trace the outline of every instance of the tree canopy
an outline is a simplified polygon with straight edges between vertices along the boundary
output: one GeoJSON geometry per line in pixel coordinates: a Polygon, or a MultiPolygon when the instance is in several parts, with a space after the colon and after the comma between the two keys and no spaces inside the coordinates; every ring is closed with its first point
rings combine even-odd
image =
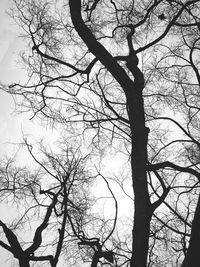
{"type": "Polygon", "coordinates": [[[21,61],[27,71],[27,83],[15,83],[8,85],[1,85],[1,89],[16,97],[19,110],[30,112],[30,118],[53,127],[62,133],[56,149],[50,149],[40,143],[41,154],[37,155],[37,147],[25,139],[25,144],[34,161],[38,164],[38,169],[19,168],[12,159],[2,161],[0,168],[1,176],[0,196],[3,201],[15,203],[20,212],[17,219],[9,225],[0,216],[0,223],[2,234],[0,245],[11,253],[18,260],[20,267],[39,266],[78,266],[84,265],[94,267],[105,265],[112,266],[148,267],[169,266],[196,267],[200,265],[200,254],[198,250],[200,243],[200,200],[199,196],[200,166],[199,112],[200,88],[199,58],[200,44],[200,0],[145,0],[139,1],[121,0],[58,0],[13,0],[13,7],[10,14],[22,31],[22,37],[27,43],[27,49],[21,53],[21,61]],[[32,240],[23,237],[22,226],[32,233],[32,240]],[[116,169],[112,172],[111,160],[116,169]]]}

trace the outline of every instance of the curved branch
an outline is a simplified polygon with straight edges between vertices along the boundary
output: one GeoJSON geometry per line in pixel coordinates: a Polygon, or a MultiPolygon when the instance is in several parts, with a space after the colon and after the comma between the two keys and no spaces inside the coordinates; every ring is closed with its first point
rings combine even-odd
{"type": "Polygon", "coordinates": [[[168,161],[164,161],[166,162],[163,162],[155,164],[151,164],[149,163],[147,167],[148,170],[151,171],[155,171],[161,169],[166,168],[168,167],[180,172],[183,172],[194,175],[200,182],[200,173],[197,171],[189,167],[184,167],[180,166],[168,161]]]}
{"type": "MultiPolygon", "coordinates": [[[[93,35],[89,28],[86,26],[82,18],[81,13],[81,1],[79,0],[69,0],[70,11],[71,15],[72,22],[77,32],[89,49],[89,51],[95,55],[95,56],[108,70],[119,83],[125,91],[126,89],[124,88],[133,88],[134,86],[133,82],[132,81],[128,76],[123,68],[118,64],[116,59],[104,48],[102,44],[99,43],[93,35]]],[[[128,93],[127,91],[124,93],[128,93]]]]}
{"type": "Polygon", "coordinates": [[[25,253],[30,254],[28,255],[32,254],[38,249],[42,242],[42,232],[47,228],[49,219],[51,215],[53,208],[54,208],[57,201],[57,195],[55,195],[50,206],[47,209],[47,211],[43,221],[38,227],[35,232],[34,238],[33,239],[33,243],[30,247],[25,250],[25,253]]]}
{"type": "Polygon", "coordinates": [[[165,37],[168,33],[172,27],[173,26],[176,24],[176,20],[180,17],[181,13],[185,10],[185,8],[191,4],[195,4],[193,3],[200,1],[198,0],[192,0],[187,2],[182,6],[182,7],[177,13],[175,16],[167,26],[163,33],[156,39],[145,46],[141,47],[140,48],[136,50],[136,53],[142,52],[143,51],[154,45],[160,41],[165,38],[165,37]]]}
{"type": "Polygon", "coordinates": [[[89,74],[90,71],[97,61],[97,59],[95,58],[92,60],[86,68],[87,69],[83,70],[77,68],[73,65],[65,61],[55,57],[48,55],[47,54],[42,52],[39,48],[40,45],[37,45],[34,39],[33,33],[30,31],[31,36],[33,44],[34,44],[32,49],[33,51],[35,50],[40,56],[49,60],[54,61],[60,64],[68,67],[74,70],[76,72],[70,76],[72,76],[76,75],[78,73],[85,74],[89,74]]]}
{"type": "Polygon", "coordinates": [[[200,143],[196,140],[185,130],[183,126],[180,125],[182,124],[180,124],[175,120],[169,117],[163,117],[165,116],[161,117],[156,117],[148,114],[146,115],[156,120],[168,120],[172,122],[181,129],[184,134],[190,139],[198,146],[200,146],[200,143]]]}
{"type": "Polygon", "coordinates": [[[102,247],[104,245],[106,241],[110,238],[113,233],[115,229],[118,215],[118,206],[117,199],[115,197],[114,193],[112,191],[108,182],[105,178],[104,176],[99,173],[99,174],[103,179],[106,183],[109,190],[115,202],[115,216],[112,230],[111,231],[102,243],[102,247]]]}

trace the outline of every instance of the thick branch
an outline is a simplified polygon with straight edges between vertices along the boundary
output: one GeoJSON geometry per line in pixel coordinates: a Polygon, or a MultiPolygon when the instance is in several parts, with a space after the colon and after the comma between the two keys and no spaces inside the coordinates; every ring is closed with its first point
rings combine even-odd
{"type": "Polygon", "coordinates": [[[0,246],[9,251],[13,254],[13,252],[12,248],[2,241],[0,239],[0,246]]]}
{"type": "Polygon", "coordinates": [[[53,207],[54,208],[57,201],[56,195],[53,200],[51,205],[48,208],[44,219],[40,226],[37,228],[34,236],[33,243],[30,247],[25,250],[25,253],[30,254],[34,253],[34,251],[38,249],[42,242],[42,233],[46,228],[48,226],[48,222],[52,212],[53,207]]]}
{"type": "Polygon", "coordinates": [[[84,42],[88,47],[91,53],[93,53],[95,56],[108,70],[119,83],[125,91],[125,85],[126,83],[126,88],[133,88],[134,86],[133,82],[131,80],[127,75],[124,69],[119,65],[114,57],[99,43],[93,35],[89,28],[86,26],[82,18],[81,13],[81,1],[79,0],[69,0],[70,9],[71,17],[73,24],[77,32],[84,42]]]}
{"type": "Polygon", "coordinates": [[[149,164],[147,168],[148,168],[149,171],[153,171],[161,169],[166,168],[168,167],[180,172],[183,172],[194,175],[200,182],[200,173],[197,171],[189,167],[184,167],[180,166],[168,161],[165,161],[165,162],[154,164],[149,164]]]}
{"type": "MultiPolygon", "coordinates": [[[[9,250],[9,246],[5,246],[4,244],[4,248],[8,249],[11,253],[12,252],[15,257],[19,259],[20,257],[23,253],[23,251],[19,242],[16,236],[13,232],[14,231],[10,230],[0,219],[0,226],[2,227],[8,241],[10,245],[11,250],[10,248],[9,250]]],[[[2,245],[5,243],[1,244],[3,243],[0,244],[2,245]]]]}

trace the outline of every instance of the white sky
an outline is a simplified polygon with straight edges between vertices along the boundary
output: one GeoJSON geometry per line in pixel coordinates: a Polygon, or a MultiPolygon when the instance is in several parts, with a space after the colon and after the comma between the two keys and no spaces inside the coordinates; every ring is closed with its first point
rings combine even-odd
{"type": "MultiPolygon", "coordinates": [[[[12,28],[11,23],[5,12],[5,11],[9,6],[10,0],[0,0],[0,52],[0,83],[10,83],[11,80],[15,80],[18,75],[19,75],[19,71],[14,67],[14,58],[13,53],[18,51],[20,44],[17,39],[17,35],[12,28]]],[[[7,154],[8,150],[12,153],[12,147],[7,142],[15,142],[19,135],[19,126],[21,119],[17,117],[12,117],[11,115],[14,105],[11,97],[1,91],[0,92],[0,153],[1,158],[5,153],[7,154]]],[[[4,249],[0,248],[0,267],[8,267],[11,263],[6,261],[6,255],[8,254],[4,249]]],[[[0,208],[0,219],[4,220],[3,219],[7,213],[7,209],[1,205],[0,208]]]]}
{"type": "MultiPolygon", "coordinates": [[[[17,146],[13,146],[12,142],[13,143],[18,143],[22,141],[23,133],[29,137],[34,136],[38,137],[42,137],[47,135],[47,129],[42,128],[37,125],[35,121],[30,121],[31,114],[23,114],[17,115],[14,112],[14,102],[11,96],[1,91],[0,92],[0,157],[6,154],[12,154],[16,152],[17,146]]],[[[14,83],[16,83],[25,78],[25,74],[17,65],[17,56],[23,48],[23,40],[20,38],[18,38],[19,33],[17,31],[14,25],[14,21],[6,14],[6,10],[8,10],[13,0],[0,0],[0,65],[0,82],[8,85],[14,83]]]]}
{"type": "MultiPolygon", "coordinates": [[[[18,34],[14,26],[14,22],[10,19],[6,13],[6,11],[9,7],[12,1],[8,0],[0,0],[0,83],[7,84],[12,84],[13,82],[17,82],[24,77],[24,73],[17,67],[16,60],[16,56],[22,48],[23,44],[23,41],[17,37],[18,34]]],[[[13,155],[17,150],[17,146],[14,146],[10,143],[18,143],[22,141],[22,132],[28,135],[34,135],[38,132],[38,125],[34,125],[27,115],[18,115],[14,114],[14,102],[11,96],[1,91],[0,92],[0,155],[0,159],[5,155],[13,155]]],[[[0,247],[0,267],[11,267],[11,262],[7,260],[6,254],[9,254],[5,250],[0,247]]],[[[0,219],[4,220],[9,219],[9,210],[12,210],[12,207],[6,207],[0,204],[0,219]]]]}
{"type": "MultiPolygon", "coordinates": [[[[18,115],[14,114],[14,102],[11,96],[1,91],[0,92],[0,160],[5,154],[9,155],[13,155],[17,151],[17,147],[12,145],[12,143],[18,143],[22,141],[22,132],[31,137],[32,134],[35,138],[49,135],[49,130],[40,128],[31,121],[29,120],[30,116],[26,115],[18,115]]],[[[0,83],[11,84],[15,82],[19,82],[19,80],[24,78],[24,72],[17,67],[16,60],[16,56],[23,47],[23,41],[17,37],[16,27],[14,27],[14,23],[6,14],[6,9],[8,9],[12,0],[0,0],[0,69],[0,83]]],[[[11,261],[6,261],[7,257],[6,258],[7,252],[0,247],[0,267],[11,267],[11,261]]],[[[9,214],[8,210],[12,210],[12,207],[5,207],[0,204],[0,219],[5,220],[5,218],[9,218],[9,214]]],[[[23,162],[27,162],[27,157],[20,156],[23,162]]],[[[50,137],[54,136],[55,132],[50,132],[50,137]]],[[[109,165],[112,165],[110,161],[109,159],[109,165]]]]}
{"type": "MultiPolygon", "coordinates": [[[[22,40],[18,39],[16,30],[13,26],[13,22],[7,15],[5,10],[9,8],[10,0],[0,0],[0,52],[0,83],[10,84],[15,81],[16,82],[24,76],[23,72],[18,69],[16,65],[16,56],[20,49],[22,45],[22,40]]],[[[11,96],[1,91],[0,92],[0,125],[1,123],[0,132],[0,156],[11,152],[13,146],[8,144],[11,142],[19,142],[22,136],[21,132],[24,127],[25,126],[23,122],[22,115],[18,116],[14,116],[13,112],[14,110],[14,102],[11,96]]]]}

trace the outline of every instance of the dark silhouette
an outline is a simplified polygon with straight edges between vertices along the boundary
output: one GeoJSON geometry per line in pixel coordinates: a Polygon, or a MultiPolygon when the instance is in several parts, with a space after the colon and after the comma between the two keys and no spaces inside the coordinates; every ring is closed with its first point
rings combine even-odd
{"type": "MultiPolygon", "coordinates": [[[[31,119],[38,118],[63,131],[66,138],[66,148],[72,142],[74,147],[78,147],[86,154],[74,163],[75,148],[69,156],[62,150],[59,157],[43,151],[48,160],[45,164],[35,156],[28,144],[29,151],[34,159],[53,183],[45,190],[41,190],[42,178],[37,184],[37,190],[48,198],[45,210],[33,188],[28,197],[37,202],[37,208],[43,210],[40,226],[36,229],[32,244],[24,251],[12,229],[1,222],[1,227],[10,245],[2,241],[1,246],[13,253],[14,242],[18,248],[17,257],[25,252],[28,256],[28,261],[46,261],[55,267],[61,258],[73,262],[89,262],[94,267],[102,265],[140,267],[174,266],[193,267],[200,265],[200,258],[196,249],[200,244],[198,236],[200,219],[199,214],[199,160],[200,156],[199,123],[200,50],[199,25],[200,1],[153,0],[135,1],[92,1],[70,0],[66,2],[14,0],[15,6],[11,15],[25,32],[25,37],[29,42],[29,50],[21,56],[28,71],[28,80],[26,84],[15,83],[2,89],[21,99],[20,109],[31,112],[31,119]],[[104,168],[104,155],[114,156],[119,155],[124,160],[123,171],[111,177],[104,168]],[[122,217],[120,195],[113,185],[117,185],[131,203],[130,213],[123,222],[122,217]],[[54,253],[45,254],[42,250],[44,241],[43,233],[52,228],[52,248],[54,253]],[[94,183],[100,178],[105,182],[107,195],[93,196],[94,183]],[[106,211],[108,207],[113,211],[105,215],[97,204],[105,199],[107,204],[101,203],[106,211]],[[79,169],[83,160],[90,175],[79,169]],[[43,257],[34,256],[40,252],[43,257]]],[[[4,179],[2,195],[9,191],[22,190],[20,186],[13,190],[6,184],[8,173],[13,177],[13,169],[3,166],[1,175],[4,179]]],[[[35,186],[25,183],[27,189],[35,186]]],[[[50,246],[47,240],[43,247],[50,246]]]]}

